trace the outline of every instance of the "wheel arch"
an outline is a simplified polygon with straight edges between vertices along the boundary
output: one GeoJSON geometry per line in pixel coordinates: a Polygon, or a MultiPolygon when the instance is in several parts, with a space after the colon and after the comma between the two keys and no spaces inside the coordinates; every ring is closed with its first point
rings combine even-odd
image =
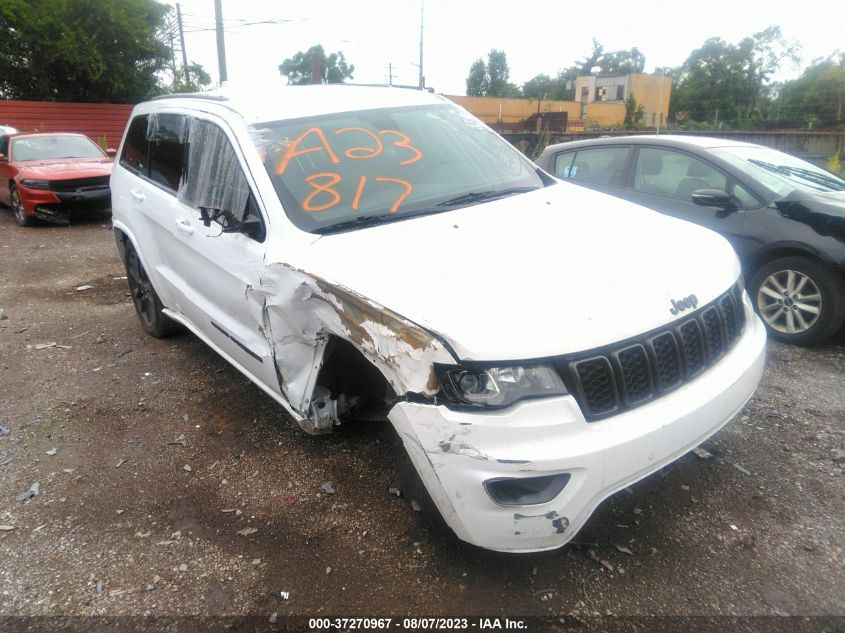
{"type": "Polygon", "coordinates": [[[328,388],[333,399],[339,401],[342,405],[337,416],[342,419],[350,414],[354,416],[356,408],[368,404],[382,405],[380,413],[386,420],[386,414],[395,401],[397,394],[385,372],[350,339],[333,334],[328,334],[325,350],[320,367],[317,372],[316,385],[328,388]],[[370,401],[359,403],[349,401],[354,398],[370,401]]]}
{"type": "MultiPolygon", "coordinates": [[[[121,227],[114,226],[113,229],[116,245],[120,259],[125,265],[126,257],[126,246],[130,239],[128,233],[124,231],[121,227]]],[[[132,241],[133,246],[137,253],[137,248],[132,241]]]]}
{"type": "Polygon", "coordinates": [[[763,249],[757,251],[743,262],[744,276],[747,280],[761,267],[774,260],[786,257],[803,257],[832,270],[841,276],[840,270],[832,259],[819,250],[811,248],[805,244],[796,242],[783,242],[770,245],[763,249]]]}

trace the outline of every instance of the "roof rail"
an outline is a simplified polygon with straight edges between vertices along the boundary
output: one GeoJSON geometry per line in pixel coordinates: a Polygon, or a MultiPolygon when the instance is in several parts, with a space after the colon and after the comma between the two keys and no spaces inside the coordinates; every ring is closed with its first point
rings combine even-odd
{"type": "Polygon", "coordinates": [[[156,101],[160,100],[184,98],[197,99],[221,102],[224,101],[229,101],[228,97],[220,95],[214,95],[202,93],[175,93],[171,94],[159,95],[151,98],[150,101],[156,101]]]}

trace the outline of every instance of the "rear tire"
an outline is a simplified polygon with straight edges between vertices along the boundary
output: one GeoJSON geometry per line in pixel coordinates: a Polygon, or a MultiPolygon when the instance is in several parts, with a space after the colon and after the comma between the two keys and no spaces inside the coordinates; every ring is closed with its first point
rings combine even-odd
{"type": "Polygon", "coordinates": [[[133,245],[127,240],[125,254],[125,265],[130,293],[138,316],[145,331],[150,335],[156,338],[165,338],[177,332],[179,328],[178,324],[163,313],[163,306],[149,278],[133,245]]]}
{"type": "Polygon", "coordinates": [[[11,207],[18,225],[23,227],[35,225],[35,218],[25,213],[23,204],[20,198],[20,195],[16,185],[12,184],[10,188],[11,207]]]}
{"type": "Polygon", "coordinates": [[[752,274],[747,287],[755,310],[763,320],[770,338],[786,343],[801,345],[813,345],[833,335],[845,323],[845,280],[834,271],[817,261],[801,256],[792,256],[775,259],[765,264],[752,274]]]}

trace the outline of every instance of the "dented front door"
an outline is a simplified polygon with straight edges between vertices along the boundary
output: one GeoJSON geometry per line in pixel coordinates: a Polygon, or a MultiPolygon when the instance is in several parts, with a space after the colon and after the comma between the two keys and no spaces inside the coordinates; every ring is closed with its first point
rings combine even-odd
{"type": "Polygon", "coordinates": [[[265,263],[267,239],[260,240],[239,232],[224,232],[221,223],[202,219],[200,208],[236,206],[238,210],[226,209],[242,217],[247,205],[260,216],[266,228],[266,217],[258,206],[245,170],[225,128],[216,122],[193,120],[189,134],[190,147],[185,182],[180,189],[179,200],[187,230],[180,231],[181,253],[179,267],[186,283],[184,290],[184,313],[205,336],[237,366],[251,376],[266,390],[277,396],[282,396],[271,348],[263,327],[261,309],[246,298],[248,292],[259,283],[265,263]],[[242,194],[233,196],[231,192],[239,190],[242,194]]]}

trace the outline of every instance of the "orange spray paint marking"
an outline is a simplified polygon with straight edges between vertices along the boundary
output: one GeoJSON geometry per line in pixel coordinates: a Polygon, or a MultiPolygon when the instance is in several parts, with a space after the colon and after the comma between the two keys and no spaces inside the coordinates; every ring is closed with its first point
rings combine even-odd
{"type": "Polygon", "coordinates": [[[361,176],[357,190],[353,202],[352,207],[353,211],[358,209],[361,196],[366,183],[366,176],[361,176]]]}
{"type": "Polygon", "coordinates": [[[327,210],[337,205],[341,200],[341,195],[335,190],[331,188],[342,180],[341,175],[334,173],[317,173],[309,176],[304,180],[314,189],[303,201],[303,210],[307,212],[318,212],[327,210]],[[322,193],[328,194],[333,199],[325,204],[316,206],[312,206],[312,202],[316,196],[322,193]],[[316,180],[322,178],[327,178],[328,182],[321,183],[316,180]]]}
{"type": "Polygon", "coordinates": [[[401,204],[413,190],[413,187],[411,183],[403,179],[383,177],[376,177],[375,180],[379,182],[394,182],[403,186],[405,190],[394,202],[390,209],[390,213],[396,213],[401,204]]]}
{"type": "Polygon", "coordinates": [[[345,151],[345,157],[352,159],[363,159],[374,158],[380,155],[383,150],[383,144],[377,135],[368,129],[359,127],[347,127],[336,131],[334,135],[338,135],[354,131],[361,132],[369,136],[375,142],[375,148],[363,146],[350,148],[345,151]]]}
{"type": "Polygon", "coordinates": [[[307,130],[291,142],[276,169],[276,173],[280,175],[284,173],[292,159],[298,156],[314,152],[325,151],[328,155],[332,163],[336,164],[340,162],[331,147],[326,137],[321,128],[314,127],[307,130]],[[320,140],[320,146],[316,147],[299,150],[298,146],[309,134],[315,134],[320,140]]]}
{"type": "Polygon", "coordinates": [[[393,144],[396,147],[400,147],[408,150],[414,153],[413,157],[399,163],[400,166],[405,166],[416,162],[422,158],[422,153],[415,147],[411,143],[411,139],[402,132],[394,130],[386,129],[379,132],[380,135],[392,134],[401,137],[399,141],[394,141],[393,144]]]}

